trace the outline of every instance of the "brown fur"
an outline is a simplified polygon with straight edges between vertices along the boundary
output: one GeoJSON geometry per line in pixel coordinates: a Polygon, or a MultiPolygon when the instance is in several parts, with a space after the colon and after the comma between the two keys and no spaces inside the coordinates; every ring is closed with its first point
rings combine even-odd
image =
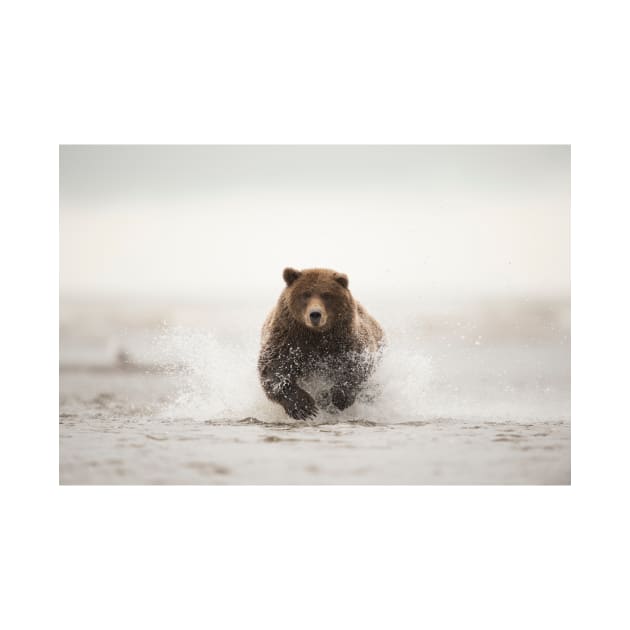
{"type": "Polygon", "coordinates": [[[313,397],[298,385],[298,380],[307,378],[316,372],[323,374],[334,383],[330,392],[332,404],[338,409],[344,409],[353,403],[361,386],[373,371],[385,340],[381,327],[353,297],[349,290],[348,276],[326,269],[310,269],[299,271],[288,267],[282,274],[286,284],[276,306],[265,321],[262,332],[262,344],[258,365],[262,386],[268,398],[282,405],[289,416],[298,419],[303,419],[316,415],[318,409],[313,397]],[[320,314],[314,323],[310,313],[320,314]]]}

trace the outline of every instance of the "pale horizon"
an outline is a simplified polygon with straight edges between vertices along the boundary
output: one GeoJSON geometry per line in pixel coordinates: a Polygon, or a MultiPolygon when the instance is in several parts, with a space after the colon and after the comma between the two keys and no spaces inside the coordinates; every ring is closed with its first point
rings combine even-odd
{"type": "Polygon", "coordinates": [[[569,245],[570,187],[570,148],[566,146],[207,146],[62,146],[60,150],[60,292],[63,297],[182,299],[200,301],[275,294],[282,288],[281,272],[284,267],[328,267],[347,273],[356,295],[448,298],[493,296],[564,297],[570,296],[569,245]]]}

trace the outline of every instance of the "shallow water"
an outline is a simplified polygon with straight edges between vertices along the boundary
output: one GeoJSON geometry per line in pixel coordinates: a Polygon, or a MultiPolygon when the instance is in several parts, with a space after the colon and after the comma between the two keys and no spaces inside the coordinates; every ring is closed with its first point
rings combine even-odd
{"type": "Polygon", "coordinates": [[[389,333],[390,347],[375,377],[376,401],[357,403],[341,414],[320,413],[312,422],[292,421],[263,395],[256,378],[257,321],[264,319],[264,308],[220,310],[215,306],[166,308],[157,304],[134,309],[128,305],[62,304],[60,391],[60,482],[68,484],[570,484],[570,345],[567,303],[499,303],[428,309],[415,320],[380,317],[389,333]]]}

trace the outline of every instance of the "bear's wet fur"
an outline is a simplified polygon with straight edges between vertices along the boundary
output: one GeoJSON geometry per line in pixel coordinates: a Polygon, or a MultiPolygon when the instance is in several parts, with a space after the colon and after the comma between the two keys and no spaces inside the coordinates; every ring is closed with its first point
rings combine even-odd
{"type": "Polygon", "coordinates": [[[258,366],[261,383],[267,397],[281,405],[289,416],[295,419],[306,419],[317,415],[318,406],[312,395],[301,386],[312,377],[322,377],[331,385],[327,398],[335,409],[342,410],[353,404],[362,386],[374,370],[384,344],[384,334],[379,324],[353,297],[349,289],[348,276],[328,269],[307,269],[300,271],[287,267],[282,274],[286,285],[275,307],[264,322],[258,366]]]}

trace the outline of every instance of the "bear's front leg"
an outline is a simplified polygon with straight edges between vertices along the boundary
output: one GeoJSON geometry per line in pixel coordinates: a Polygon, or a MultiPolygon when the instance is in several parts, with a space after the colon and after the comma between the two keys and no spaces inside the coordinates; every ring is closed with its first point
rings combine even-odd
{"type": "Polygon", "coordinates": [[[296,384],[296,374],[292,374],[287,365],[286,359],[274,357],[271,361],[263,353],[259,361],[259,371],[263,388],[269,399],[280,404],[289,416],[298,420],[303,420],[315,416],[318,411],[318,407],[311,396],[296,384]]]}
{"type": "Polygon", "coordinates": [[[263,383],[263,387],[269,399],[280,404],[291,418],[298,420],[305,420],[318,414],[318,408],[312,396],[294,383],[285,381],[273,382],[268,380],[263,383]]]}
{"type": "Polygon", "coordinates": [[[364,386],[373,369],[374,363],[366,353],[351,352],[334,366],[334,385],[331,390],[331,396],[332,402],[337,409],[343,410],[351,406],[355,401],[359,392],[363,391],[364,386]]]}

